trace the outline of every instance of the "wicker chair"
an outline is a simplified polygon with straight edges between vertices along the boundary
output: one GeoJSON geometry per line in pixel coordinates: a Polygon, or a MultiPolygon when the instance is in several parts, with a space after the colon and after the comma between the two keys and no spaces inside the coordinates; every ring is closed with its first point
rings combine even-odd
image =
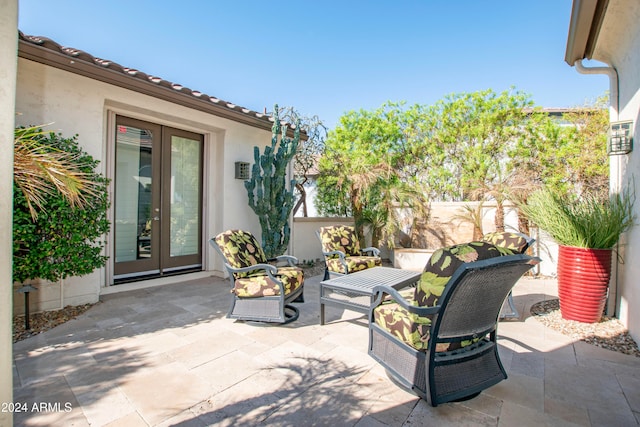
{"type": "Polygon", "coordinates": [[[224,259],[224,263],[231,283],[232,303],[227,317],[236,319],[266,322],[288,323],[297,319],[299,315],[298,309],[289,303],[293,302],[303,302],[303,287],[304,277],[303,270],[295,266],[297,260],[294,256],[283,255],[271,260],[267,260],[262,248],[255,238],[251,233],[240,230],[228,230],[211,239],[210,243],[224,259]],[[285,262],[287,266],[278,266],[285,262]]]}
{"type": "Polygon", "coordinates": [[[335,226],[322,227],[316,232],[321,244],[326,267],[323,280],[328,280],[331,274],[336,275],[344,275],[382,265],[379,248],[371,247],[360,249],[359,241],[355,232],[355,228],[351,226],[341,225],[333,225],[335,226]]]}
{"type": "Polygon", "coordinates": [[[375,300],[370,311],[369,322],[369,354],[383,365],[394,382],[415,393],[433,406],[446,402],[467,399],[507,378],[498,354],[496,329],[501,308],[509,292],[520,277],[540,260],[483,242],[472,242],[438,250],[433,254],[417,286],[398,291],[388,287],[378,287],[374,289],[375,300]]]}
{"type": "MultiPolygon", "coordinates": [[[[494,232],[483,235],[482,241],[488,242],[498,246],[508,248],[523,254],[530,248],[535,241],[535,239],[522,233],[512,232],[494,232]]],[[[501,312],[500,318],[518,318],[519,314],[515,306],[513,299],[512,292],[510,292],[506,301],[509,307],[509,311],[502,310],[501,312]]]]}

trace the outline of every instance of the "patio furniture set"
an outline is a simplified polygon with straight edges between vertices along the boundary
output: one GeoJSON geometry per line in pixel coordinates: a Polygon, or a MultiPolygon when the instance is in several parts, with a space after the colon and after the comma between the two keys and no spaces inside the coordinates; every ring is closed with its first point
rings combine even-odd
{"type": "MultiPolygon", "coordinates": [[[[320,324],[325,325],[325,305],[336,306],[368,314],[369,334],[369,355],[384,367],[393,381],[424,399],[432,405],[471,398],[507,377],[498,353],[497,327],[503,305],[508,304],[511,310],[509,316],[518,316],[511,295],[512,288],[522,275],[538,263],[541,259],[524,254],[533,241],[529,237],[518,233],[491,233],[481,241],[455,245],[436,250],[422,272],[383,267],[377,248],[360,249],[353,227],[341,226],[323,227],[317,232],[325,259],[325,273],[320,285],[320,324]]],[[[251,321],[288,323],[298,318],[299,310],[291,304],[303,301],[304,276],[301,269],[295,266],[295,258],[286,255],[272,260],[267,259],[256,239],[249,233],[239,230],[229,230],[211,239],[211,243],[224,259],[231,283],[233,297],[228,317],[251,321]]]]}

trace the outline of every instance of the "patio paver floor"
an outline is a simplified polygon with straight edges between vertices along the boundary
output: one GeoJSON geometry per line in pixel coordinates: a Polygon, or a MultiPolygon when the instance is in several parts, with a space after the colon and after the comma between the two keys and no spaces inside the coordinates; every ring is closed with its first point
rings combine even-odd
{"type": "Polygon", "coordinates": [[[368,332],[365,315],[327,306],[327,325],[319,326],[318,289],[321,275],[305,280],[305,303],[299,305],[300,319],[286,326],[250,324],[224,318],[229,304],[228,282],[212,276],[170,285],[104,295],[101,303],[79,317],[44,333],[14,344],[14,402],[27,404],[28,412],[13,414],[17,426],[153,426],[262,425],[401,426],[418,425],[451,426],[457,425],[508,426],[545,425],[562,426],[639,425],[640,416],[640,358],[616,353],[573,340],[543,326],[529,315],[529,307],[538,301],[557,297],[556,281],[523,278],[514,289],[514,298],[522,318],[500,322],[499,331],[500,354],[510,377],[470,401],[432,407],[390,382],[382,368],[367,355],[368,332]],[[42,406],[42,411],[32,411],[34,403],[42,406]]]}

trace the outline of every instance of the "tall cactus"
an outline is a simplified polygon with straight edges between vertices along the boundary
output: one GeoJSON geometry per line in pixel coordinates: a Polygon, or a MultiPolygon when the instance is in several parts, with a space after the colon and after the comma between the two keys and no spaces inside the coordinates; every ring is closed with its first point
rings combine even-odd
{"type": "Polygon", "coordinates": [[[272,137],[271,146],[265,147],[264,154],[260,155],[259,147],[254,147],[254,163],[251,173],[251,178],[244,183],[248,193],[249,205],[257,215],[262,229],[262,245],[267,257],[272,258],[285,252],[289,243],[290,233],[289,216],[294,204],[295,179],[291,180],[287,189],[287,167],[296,152],[300,138],[300,124],[296,124],[293,138],[287,137],[287,126],[281,127],[277,104],[274,108],[274,123],[272,129],[272,137]]]}

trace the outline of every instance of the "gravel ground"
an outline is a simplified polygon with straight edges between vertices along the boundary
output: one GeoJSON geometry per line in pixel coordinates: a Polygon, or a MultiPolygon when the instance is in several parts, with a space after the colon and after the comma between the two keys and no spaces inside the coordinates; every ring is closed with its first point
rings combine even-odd
{"type": "MultiPolygon", "coordinates": [[[[600,322],[591,324],[562,319],[560,314],[558,298],[534,304],[531,309],[531,313],[535,318],[546,326],[575,339],[579,339],[589,344],[640,358],[640,350],[637,344],[619,320],[604,316],[600,322]]],[[[89,309],[96,304],[87,304],[80,306],[68,306],[60,310],[31,314],[29,321],[31,330],[25,330],[25,319],[23,315],[13,316],[13,339],[14,343],[45,331],[65,322],[75,318],[89,309]]],[[[324,265],[320,263],[313,266],[304,268],[306,277],[313,277],[324,273],[324,265]]]]}
{"type": "Polygon", "coordinates": [[[96,304],[86,304],[79,306],[68,306],[60,310],[50,311],[38,313],[30,314],[29,319],[30,330],[25,330],[25,315],[13,316],[13,341],[14,343],[43,332],[68,321],[75,318],[96,304]]]}
{"type": "Polygon", "coordinates": [[[531,308],[531,313],[535,318],[546,326],[568,336],[602,348],[638,357],[640,357],[640,351],[636,342],[629,334],[625,327],[618,319],[605,316],[597,323],[592,324],[562,319],[559,308],[559,299],[554,299],[534,304],[531,308]]]}

